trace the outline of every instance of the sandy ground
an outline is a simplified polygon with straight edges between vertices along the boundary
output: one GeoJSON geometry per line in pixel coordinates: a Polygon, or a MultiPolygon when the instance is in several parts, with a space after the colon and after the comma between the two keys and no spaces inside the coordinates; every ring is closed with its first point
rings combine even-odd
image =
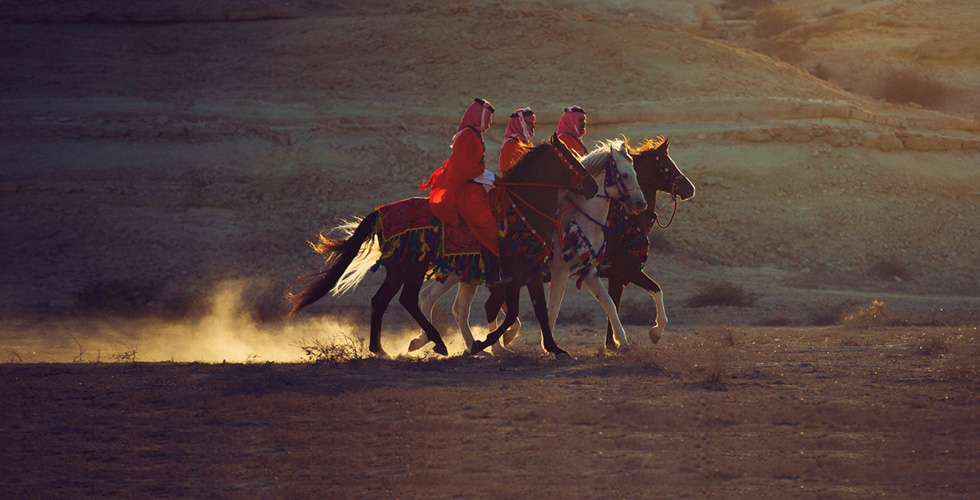
{"type": "MultiPolygon", "coordinates": [[[[980,120],[978,11],[970,0],[785,1],[793,23],[765,28],[777,15],[764,0],[493,2],[294,1],[276,6],[255,2],[0,2],[0,475],[0,498],[156,497],[519,498],[553,493],[562,498],[663,497],[976,498],[977,326],[980,322],[980,120]],[[305,243],[318,232],[391,201],[421,194],[416,187],[444,158],[461,112],[474,96],[488,97],[500,111],[486,139],[492,169],[509,110],[530,105],[539,116],[537,140],[550,136],[564,107],[576,103],[589,111],[587,142],[624,135],[635,141],[662,135],[672,139],[671,156],[699,189],[668,230],[654,232],[648,270],[663,286],[669,322],[663,343],[651,347],[643,338],[653,319],[650,297],[630,287],[621,312],[637,350],[614,356],[600,355],[601,311],[587,293],[567,292],[556,338],[576,359],[563,362],[541,357],[531,314],[514,357],[506,359],[434,359],[428,352],[392,361],[304,363],[303,343],[365,337],[368,299],[382,277],[374,273],[351,295],[323,300],[294,322],[283,321],[283,292],[295,278],[321,264],[305,243]],[[735,286],[751,307],[686,307],[689,301],[724,283],[735,286]],[[907,90],[926,88],[930,103],[904,102],[885,86],[896,72],[907,90]]],[[[386,315],[385,349],[401,356],[415,331],[396,305],[386,315]]],[[[455,355],[463,349],[444,302],[435,318],[455,355]]]]}
{"type": "Polygon", "coordinates": [[[542,356],[531,339],[518,338],[515,356],[506,359],[462,358],[307,364],[97,363],[0,365],[2,399],[0,493],[6,498],[149,497],[276,498],[605,498],[975,498],[980,492],[980,443],[976,328],[682,328],[655,347],[645,344],[618,355],[604,355],[595,327],[567,327],[564,343],[575,359],[561,361],[542,356]]]}

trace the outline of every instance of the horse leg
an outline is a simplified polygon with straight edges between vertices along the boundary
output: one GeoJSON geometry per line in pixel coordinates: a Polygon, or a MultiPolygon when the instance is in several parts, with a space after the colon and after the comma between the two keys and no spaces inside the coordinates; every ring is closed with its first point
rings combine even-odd
{"type": "MultiPolygon", "coordinates": [[[[458,276],[454,274],[449,276],[445,282],[441,283],[436,280],[431,280],[430,283],[421,290],[419,300],[421,309],[431,323],[434,307],[437,301],[455,285],[459,282],[458,276]]],[[[408,351],[413,352],[425,346],[429,341],[427,334],[422,332],[410,342],[408,351]]],[[[465,345],[469,346],[471,344],[467,343],[465,345]]]]}
{"type": "Polygon", "coordinates": [[[501,339],[503,346],[508,346],[520,335],[520,331],[522,324],[520,318],[516,316],[514,324],[509,327],[505,332],[501,339]]]}
{"type": "MultiPolygon", "coordinates": [[[[527,285],[527,289],[538,321],[542,330],[542,346],[547,352],[552,353],[557,357],[564,356],[568,356],[567,352],[559,348],[553,337],[549,322],[549,317],[548,306],[545,300],[544,288],[542,279],[540,276],[531,280],[527,285]]],[[[555,277],[552,276],[553,283],[555,277]]]]}
{"type": "Polygon", "coordinates": [[[400,304],[402,305],[422,328],[428,339],[435,343],[433,351],[444,356],[448,355],[448,350],[437,330],[427,318],[419,306],[419,296],[426,271],[426,266],[418,266],[417,269],[413,269],[406,278],[399,299],[400,304]]]}
{"type": "MultiPolygon", "coordinates": [[[[601,282],[596,274],[590,273],[584,278],[584,283],[598,302],[605,312],[607,317],[607,324],[611,324],[615,335],[613,339],[614,349],[618,347],[617,338],[621,339],[624,346],[628,346],[628,341],[625,330],[618,316],[618,308],[601,282]]],[[[609,345],[607,333],[607,347],[609,345]]]]}
{"type": "MultiPolygon", "coordinates": [[[[491,290],[491,297],[485,305],[489,328],[492,331],[496,329],[498,325],[498,317],[501,310],[506,314],[507,310],[507,306],[504,302],[506,299],[506,292],[500,287],[496,287],[491,290]]],[[[500,342],[502,347],[510,345],[513,341],[520,333],[520,329],[522,325],[519,317],[515,317],[515,321],[505,332],[502,336],[500,342]]],[[[496,344],[494,344],[494,354],[503,354],[496,344]]]]}
{"type": "Polygon", "coordinates": [[[375,357],[385,358],[389,357],[382,347],[380,340],[381,328],[383,316],[391,300],[403,285],[404,281],[403,277],[398,273],[386,268],[386,276],[384,281],[376,293],[371,300],[371,322],[370,331],[369,350],[375,357]]]}
{"type": "Polygon", "coordinates": [[[649,331],[650,341],[656,344],[662,336],[667,323],[668,322],[663,301],[663,292],[660,286],[644,272],[641,271],[634,274],[630,279],[630,281],[648,291],[652,296],[657,309],[656,323],[649,331]]]}
{"type": "Polygon", "coordinates": [[[488,323],[494,322],[501,306],[501,298],[506,299],[507,311],[503,322],[490,333],[484,341],[475,340],[469,352],[471,354],[476,354],[491,346],[496,343],[507,329],[515,322],[519,309],[519,294],[521,286],[518,279],[504,285],[495,287],[492,291],[485,305],[485,309],[488,323]],[[503,288],[503,291],[497,291],[503,288]]]}
{"type": "Polygon", "coordinates": [[[456,298],[454,302],[452,311],[459,327],[464,340],[464,344],[468,350],[472,345],[474,338],[469,327],[469,319],[471,307],[477,291],[477,286],[469,284],[459,283],[456,298]]]}
{"type": "MultiPolygon", "coordinates": [[[[617,313],[617,317],[624,288],[622,279],[615,276],[610,276],[608,280],[608,294],[610,298],[615,306],[617,313]]],[[[605,343],[606,349],[613,350],[617,349],[619,344],[614,334],[613,326],[608,320],[607,314],[607,326],[605,343]]]]}
{"type": "Polygon", "coordinates": [[[551,283],[549,291],[547,307],[548,311],[548,325],[553,333],[556,323],[564,297],[569,276],[568,273],[568,268],[563,262],[559,263],[557,259],[551,259],[551,283]]]}

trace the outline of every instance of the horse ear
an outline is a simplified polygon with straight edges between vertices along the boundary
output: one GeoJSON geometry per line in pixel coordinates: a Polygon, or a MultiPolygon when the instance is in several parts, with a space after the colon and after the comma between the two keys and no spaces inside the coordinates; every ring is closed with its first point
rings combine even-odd
{"type": "Polygon", "coordinates": [[[558,132],[554,132],[550,139],[550,142],[552,145],[556,145],[556,141],[558,140],[557,133],[558,132]]]}
{"type": "Polygon", "coordinates": [[[661,146],[664,151],[668,151],[670,143],[670,141],[669,139],[665,139],[661,146]]]}

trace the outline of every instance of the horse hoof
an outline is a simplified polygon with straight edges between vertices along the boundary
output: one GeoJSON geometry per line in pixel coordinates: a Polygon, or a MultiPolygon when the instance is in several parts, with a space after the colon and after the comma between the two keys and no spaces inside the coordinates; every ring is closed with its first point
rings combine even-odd
{"type": "Polygon", "coordinates": [[[553,353],[555,358],[555,359],[564,360],[568,360],[572,359],[570,355],[565,351],[560,349],[557,350],[557,351],[553,353]]]}
{"type": "Polygon", "coordinates": [[[653,344],[657,344],[661,338],[664,331],[656,327],[655,327],[650,330],[649,335],[650,339],[653,344]]]}
{"type": "Polygon", "coordinates": [[[433,349],[436,353],[441,355],[444,356],[448,356],[448,350],[445,344],[437,344],[433,349]]]}
{"type": "Polygon", "coordinates": [[[424,337],[418,338],[418,337],[412,340],[408,348],[408,352],[413,352],[418,350],[422,348],[429,342],[428,338],[423,336],[424,337]]]}
{"type": "Polygon", "coordinates": [[[472,344],[470,348],[467,352],[467,355],[473,356],[478,354],[482,352],[484,348],[479,340],[475,340],[472,344]]]}
{"type": "Polygon", "coordinates": [[[606,341],[605,346],[606,350],[611,351],[616,351],[620,347],[620,343],[618,341],[612,340],[614,341],[606,341]]]}
{"type": "Polygon", "coordinates": [[[386,360],[390,360],[391,358],[383,349],[382,350],[374,351],[371,352],[372,356],[378,359],[386,360]]]}

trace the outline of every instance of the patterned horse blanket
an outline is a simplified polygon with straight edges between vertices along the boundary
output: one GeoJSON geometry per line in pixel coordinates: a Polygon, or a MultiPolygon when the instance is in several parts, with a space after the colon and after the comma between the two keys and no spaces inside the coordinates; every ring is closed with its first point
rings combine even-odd
{"type": "MultiPolygon", "coordinates": [[[[607,248],[616,248],[621,251],[625,251],[628,256],[629,260],[636,263],[638,271],[643,272],[648,256],[650,242],[649,233],[644,231],[639,225],[635,223],[630,215],[620,203],[613,201],[608,215],[606,225],[608,232],[606,237],[607,241],[607,248]]],[[[626,280],[622,286],[627,287],[630,282],[626,280]]]]}
{"type": "Polygon", "coordinates": [[[480,256],[482,247],[465,226],[444,224],[433,215],[427,198],[414,197],[378,207],[379,216],[375,229],[380,244],[382,255],[371,269],[375,272],[379,267],[393,264],[421,261],[429,257],[433,260],[426,278],[433,277],[443,282],[451,274],[459,274],[465,283],[478,284],[484,280],[483,262],[480,256]]]}

